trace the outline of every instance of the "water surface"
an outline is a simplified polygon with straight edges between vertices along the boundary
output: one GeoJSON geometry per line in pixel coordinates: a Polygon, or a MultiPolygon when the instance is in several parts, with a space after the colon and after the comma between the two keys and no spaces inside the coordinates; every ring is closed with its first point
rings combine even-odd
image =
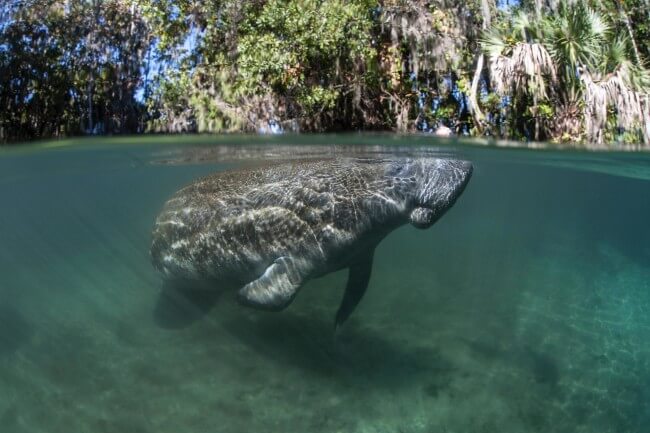
{"type": "Polygon", "coordinates": [[[162,144],[102,142],[57,149],[46,148],[4,151],[0,158],[0,432],[404,432],[647,432],[650,424],[650,155],[641,153],[599,153],[469,147],[447,141],[376,136],[325,137],[164,139],[162,144]],[[365,298],[336,339],[332,324],[347,276],[343,271],[309,282],[289,308],[281,313],[264,313],[242,307],[224,297],[196,321],[184,321],[192,307],[159,308],[160,279],[148,260],[152,223],[165,200],[179,188],[204,174],[281,159],[347,155],[447,155],[473,161],[474,177],[456,205],[427,232],[406,226],[392,233],[377,249],[371,282],[365,298]]]}

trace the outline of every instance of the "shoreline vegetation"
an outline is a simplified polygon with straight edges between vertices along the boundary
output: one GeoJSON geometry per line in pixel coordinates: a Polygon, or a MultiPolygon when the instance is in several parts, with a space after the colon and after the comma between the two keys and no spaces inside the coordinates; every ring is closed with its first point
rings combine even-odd
{"type": "MultiPolygon", "coordinates": [[[[641,150],[650,148],[650,6],[643,0],[468,1],[378,0],[223,0],[219,1],[161,0],[9,0],[0,9],[0,144],[89,136],[150,136],[158,138],[165,134],[213,134],[232,133],[265,134],[383,132],[402,134],[471,137],[471,142],[530,147],[567,147],[583,149],[641,150]]],[[[65,145],[60,140],[47,142],[49,147],[65,145]]]]}
{"type": "Polygon", "coordinates": [[[403,151],[409,148],[418,151],[433,143],[445,147],[496,148],[507,149],[617,153],[650,152],[650,147],[641,143],[613,143],[597,144],[586,142],[525,141],[498,139],[487,137],[437,137],[432,134],[419,132],[401,133],[378,131],[368,132],[315,133],[304,134],[287,132],[282,134],[234,133],[222,134],[200,133],[186,133],[166,134],[152,133],[91,136],[85,135],[66,137],[37,139],[0,145],[0,156],[13,150],[62,149],[94,146],[165,145],[175,146],[182,142],[189,152],[208,152],[216,144],[232,151],[246,145],[255,151],[263,152],[263,148],[271,144],[277,149],[287,150],[287,154],[296,149],[304,151],[305,147],[328,155],[337,149],[344,152],[370,150],[377,147],[377,140],[381,141],[382,150],[390,149],[393,143],[403,151]],[[409,143],[405,147],[403,139],[408,139],[409,143]]]}

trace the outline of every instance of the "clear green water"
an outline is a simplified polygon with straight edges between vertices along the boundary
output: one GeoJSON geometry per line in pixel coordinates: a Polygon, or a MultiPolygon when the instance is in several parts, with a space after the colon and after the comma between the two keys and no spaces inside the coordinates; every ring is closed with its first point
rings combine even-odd
{"type": "Polygon", "coordinates": [[[404,432],[650,432],[650,155],[475,148],[424,139],[366,136],[265,139],[222,138],[210,146],[197,146],[212,139],[164,138],[165,145],[99,142],[92,145],[5,151],[0,159],[0,433],[75,432],[404,432]],[[364,300],[336,340],[333,336],[333,319],[347,275],[343,272],[309,282],[286,312],[263,314],[224,299],[200,319],[179,327],[175,311],[156,308],[161,281],[147,259],[152,224],[164,201],[178,188],[204,174],[268,159],[349,153],[441,153],[473,160],[474,177],[456,206],[427,232],[405,227],[391,234],[379,247],[370,286],[364,300]],[[294,146],[300,142],[316,142],[311,148],[294,146]],[[293,147],[278,145],[293,140],[293,147]]]}

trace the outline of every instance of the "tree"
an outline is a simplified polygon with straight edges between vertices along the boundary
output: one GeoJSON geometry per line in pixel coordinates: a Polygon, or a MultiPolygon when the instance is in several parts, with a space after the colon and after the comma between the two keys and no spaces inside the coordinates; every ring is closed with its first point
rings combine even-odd
{"type": "Polygon", "coordinates": [[[90,0],[16,0],[0,5],[0,104],[0,137],[2,141],[77,134],[150,132],[326,131],[368,129],[399,131],[430,131],[443,125],[461,134],[485,134],[526,139],[583,140],[602,143],[617,140],[649,142],[647,59],[650,45],[650,8],[645,0],[555,0],[551,1],[523,0],[507,10],[491,0],[453,2],[443,0],[90,0]]]}
{"type": "Polygon", "coordinates": [[[59,0],[28,0],[14,10],[2,30],[2,43],[6,48],[0,56],[0,66],[4,77],[11,77],[0,84],[0,99],[7,109],[0,112],[0,121],[5,139],[22,139],[75,134],[98,131],[108,133],[137,132],[141,106],[134,96],[141,82],[140,68],[150,41],[147,28],[132,0],[95,0],[91,2],[71,2],[59,0]]]}
{"type": "MultiPolygon", "coordinates": [[[[484,34],[483,46],[490,56],[492,77],[497,92],[513,96],[511,105],[516,112],[528,112],[534,123],[534,139],[540,139],[540,117],[552,118],[544,123],[545,135],[559,139],[569,132],[574,140],[582,125],[578,105],[584,104],[583,115],[587,141],[602,143],[606,132],[608,106],[613,107],[620,127],[633,134],[647,128],[647,107],[648,71],[630,60],[629,53],[633,51],[625,34],[615,29],[600,12],[591,8],[584,2],[570,4],[560,1],[554,13],[543,19],[535,19],[522,11],[506,30],[494,28],[484,34]],[[540,110],[548,106],[557,107],[554,113],[547,109],[545,116],[540,116],[540,110]]],[[[519,124],[520,133],[526,125],[519,124]]],[[[644,133],[645,141],[648,142],[648,135],[644,133]]]]}

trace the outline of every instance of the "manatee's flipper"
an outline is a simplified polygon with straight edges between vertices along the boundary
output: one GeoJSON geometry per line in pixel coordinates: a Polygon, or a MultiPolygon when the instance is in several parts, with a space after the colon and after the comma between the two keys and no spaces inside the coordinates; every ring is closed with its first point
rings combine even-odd
{"type": "Polygon", "coordinates": [[[365,255],[360,261],[350,266],[347,284],[341,304],[336,315],[335,326],[337,330],[350,316],[364,295],[368,285],[371,274],[373,259],[374,249],[365,255]]]}
{"type": "Polygon", "coordinates": [[[280,257],[272,264],[267,268],[262,276],[246,285],[239,290],[238,295],[240,302],[250,306],[262,309],[276,311],[282,310],[289,305],[303,282],[303,278],[295,260],[289,257],[280,257]]]}

